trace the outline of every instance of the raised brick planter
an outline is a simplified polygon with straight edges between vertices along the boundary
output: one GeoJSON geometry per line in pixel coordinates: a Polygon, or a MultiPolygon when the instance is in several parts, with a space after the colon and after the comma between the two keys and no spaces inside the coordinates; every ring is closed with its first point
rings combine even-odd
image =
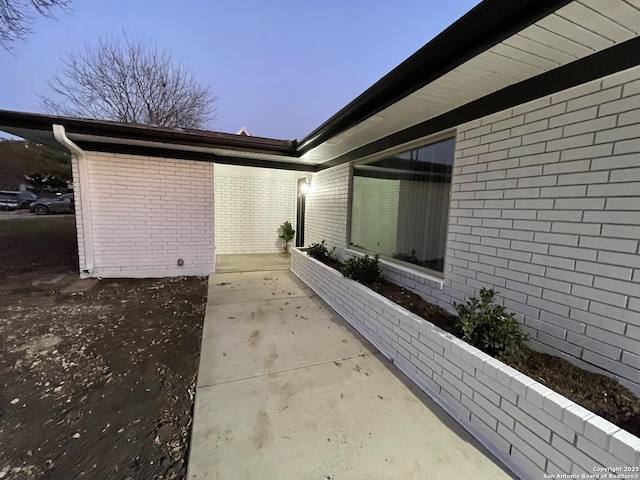
{"type": "Polygon", "coordinates": [[[298,249],[292,249],[290,270],[312,289],[484,445],[521,478],[542,479],[544,475],[565,474],[587,475],[601,474],[610,468],[627,475],[640,474],[636,469],[640,463],[640,439],[632,435],[501,362],[493,358],[356,282],[345,278],[338,272],[317,261],[298,249]]]}

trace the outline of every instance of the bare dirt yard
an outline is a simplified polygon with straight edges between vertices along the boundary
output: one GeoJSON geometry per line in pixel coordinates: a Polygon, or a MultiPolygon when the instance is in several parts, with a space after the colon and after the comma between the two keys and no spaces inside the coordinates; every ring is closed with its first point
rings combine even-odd
{"type": "Polygon", "coordinates": [[[185,477],[197,369],[207,290],[207,278],[196,278],[78,281],[75,227],[71,215],[44,218],[0,220],[0,479],[179,479],[185,477]]]}

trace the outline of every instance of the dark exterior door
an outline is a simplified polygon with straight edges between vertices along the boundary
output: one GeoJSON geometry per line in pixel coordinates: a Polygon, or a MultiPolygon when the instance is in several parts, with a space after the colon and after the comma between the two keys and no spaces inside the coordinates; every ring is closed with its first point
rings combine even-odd
{"type": "Polygon", "coordinates": [[[309,185],[306,178],[302,178],[297,180],[297,199],[296,222],[296,232],[295,247],[304,247],[304,234],[305,212],[306,195],[309,187],[309,185]]]}

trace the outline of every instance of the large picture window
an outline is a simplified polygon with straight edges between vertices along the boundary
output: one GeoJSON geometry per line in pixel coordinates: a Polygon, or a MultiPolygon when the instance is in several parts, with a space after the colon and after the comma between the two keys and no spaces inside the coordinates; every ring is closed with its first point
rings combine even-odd
{"type": "Polygon", "coordinates": [[[353,165],[353,176],[351,228],[351,245],[368,251],[443,273],[449,202],[449,195],[455,146],[454,138],[441,141],[366,163],[353,165]]]}

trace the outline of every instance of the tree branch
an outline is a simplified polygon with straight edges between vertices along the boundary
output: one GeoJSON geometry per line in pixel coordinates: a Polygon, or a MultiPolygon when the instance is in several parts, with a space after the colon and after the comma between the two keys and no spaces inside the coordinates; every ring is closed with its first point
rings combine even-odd
{"type": "Polygon", "coordinates": [[[94,48],[85,47],[80,53],[70,53],[61,58],[61,66],[48,83],[50,95],[40,97],[45,110],[51,113],[70,116],[85,117],[187,129],[204,128],[216,118],[215,97],[209,87],[199,84],[194,74],[179,62],[174,62],[168,51],[160,50],[152,42],[132,39],[124,31],[121,37],[114,36],[100,39],[94,48]]]}

